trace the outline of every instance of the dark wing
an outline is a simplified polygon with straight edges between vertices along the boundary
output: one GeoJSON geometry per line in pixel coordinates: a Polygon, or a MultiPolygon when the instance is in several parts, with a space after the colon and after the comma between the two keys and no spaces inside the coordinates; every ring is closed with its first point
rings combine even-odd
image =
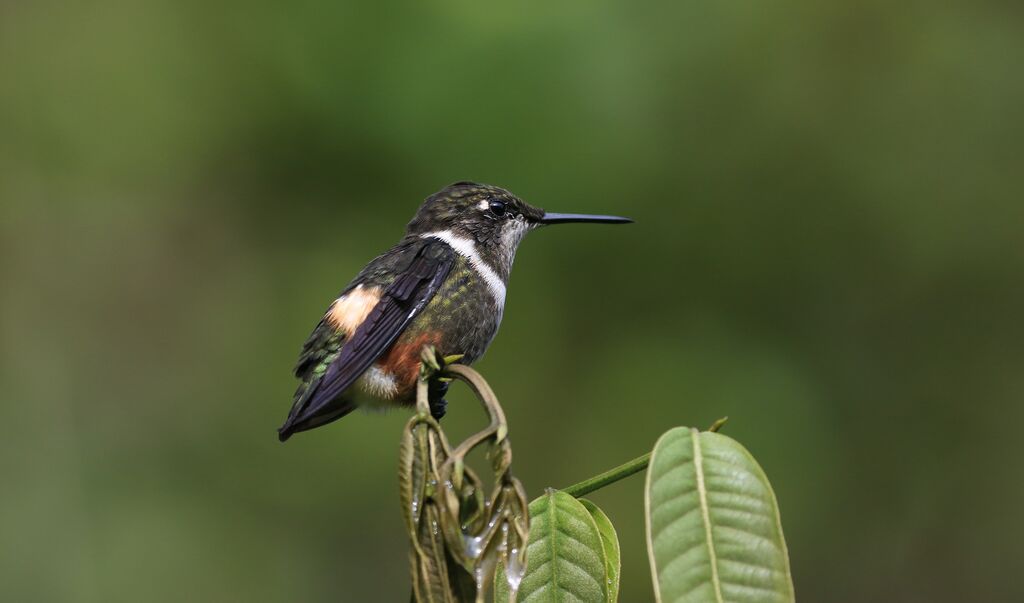
{"type": "Polygon", "coordinates": [[[449,272],[454,262],[455,253],[446,243],[434,240],[424,240],[410,262],[384,290],[379,301],[347,341],[342,342],[339,334],[332,335],[333,329],[322,321],[307,342],[296,368],[296,375],[313,379],[297,398],[286,422],[278,431],[282,441],[295,432],[317,426],[346,414],[351,408],[341,408],[334,404],[336,398],[353,384],[389,347],[432,298],[449,272]],[[331,343],[341,346],[335,357],[323,368],[324,355],[333,355],[331,343]],[[315,376],[318,369],[323,371],[322,376],[315,376]],[[332,342],[331,336],[340,338],[332,342]]]}
{"type": "Polygon", "coordinates": [[[294,375],[307,383],[314,377],[317,370],[322,371],[330,361],[330,357],[338,352],[345,339],[345,335],[328,324],[326,317],[321,319],[319,323],[304,343],[301,353],[294,369],[294,375]]]}

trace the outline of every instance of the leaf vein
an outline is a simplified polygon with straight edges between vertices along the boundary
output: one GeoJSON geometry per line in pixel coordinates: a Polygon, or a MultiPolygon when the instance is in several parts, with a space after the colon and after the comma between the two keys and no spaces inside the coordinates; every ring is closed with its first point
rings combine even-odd
{"type": "Polygon", "coordinates": [[[714,544],[708,506],[706,486],[704,480],[704,474],[702,454],[699,439],[700,434],[696,429],[692,429],[691,434],[693,445],[695,467],[702,519],[704,524],[711,566],[712,580],[717,603],[724,603],[718,571],[718,566],[714,544]]]}

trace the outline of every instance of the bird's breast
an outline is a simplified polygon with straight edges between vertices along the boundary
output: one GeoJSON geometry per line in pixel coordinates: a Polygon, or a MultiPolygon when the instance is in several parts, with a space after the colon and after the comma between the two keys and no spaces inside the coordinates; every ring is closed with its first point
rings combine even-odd
{"type": "Polygon", "coordinates": [[[444,355],[461,354],[465,356],[463,362],[472,363],[481,357],[496,333],[502,317],[503,305],[497,303],[487,283],[467,260],[461,257],[434,297],[410,326],[416,329],[438,332],[439,336],[436,346],[444,355]]]}

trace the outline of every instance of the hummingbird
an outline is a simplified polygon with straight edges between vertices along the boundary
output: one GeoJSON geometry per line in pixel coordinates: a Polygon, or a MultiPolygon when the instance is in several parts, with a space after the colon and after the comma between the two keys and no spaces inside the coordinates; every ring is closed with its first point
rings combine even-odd
{"type": "MultiPolygon", "coordinates": [[[[460,362],[471,364],[482,356],[496,334],[503,316],[507,285],[518,246],[529,231],[548,225],[585,222],[615,224],[633,222],[625,217],[548,212],[527,203],[503,188],[462,180],[426,198],[406,228],[405,236],[395,245],[371,261],[332,302],[303,346],[293,374],[300,380],[287,421],[277,430],[282,443],[293,434],[330,423],[361,407],[413,406],[423,346],[432,345],[443,356],[462,355],[460,362]]],[[[430,383],[430,413],[438,420],[445,414],[447,382],[430,383]]]]}

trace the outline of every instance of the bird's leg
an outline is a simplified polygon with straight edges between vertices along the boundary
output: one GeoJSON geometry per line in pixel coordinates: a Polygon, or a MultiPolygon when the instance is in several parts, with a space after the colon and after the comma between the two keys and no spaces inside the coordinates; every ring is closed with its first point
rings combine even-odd
{"type": "Polygon", "coordinates": [[[428,398],[431,415],[435,420],[440,420],[446,413],[447,402],[445,398],[449,385],[449,381],[444,381],[435,378],[430,380],[428,388],[428,398]]]}

